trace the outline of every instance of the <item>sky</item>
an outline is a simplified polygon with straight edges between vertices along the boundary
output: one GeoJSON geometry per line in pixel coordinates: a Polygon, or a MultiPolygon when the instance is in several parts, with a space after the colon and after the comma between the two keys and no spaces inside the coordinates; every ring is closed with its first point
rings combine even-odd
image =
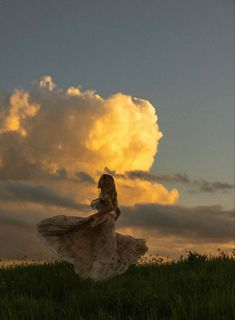
{"type": "Polygon", "coordinates": [[[76,0],[22,1],[0,0],[0,258],[40,254],[44,256],[49,253],[35,235],[35,224],[42,218],[59,214],[88,216],[87,204],[97,195],[96,182],[102,172],[112,173],[116,181],[122,213],[117,225],[119,232],[147,239],[150,249],[163,255],[174,257],[189,249],[213,252],[220,247],[230,251],[234,243],[234,4],[232,0],[194,0],[140,1],[136,0],[104,1],[76,0]]]}

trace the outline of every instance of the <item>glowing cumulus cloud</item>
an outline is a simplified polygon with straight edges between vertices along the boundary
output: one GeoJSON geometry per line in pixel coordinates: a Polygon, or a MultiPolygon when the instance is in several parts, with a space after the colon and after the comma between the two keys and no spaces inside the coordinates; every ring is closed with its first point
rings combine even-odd
{"type": "Polygon", "coordinates": [[[121,190],[119,197],[121,204],[126,205],[140,203],[156,203],[164,205],[167,204],[173,204],[179,197],[179,192],[174,188],[169,192],[162,184],[154,183],[154,184],[147,181],[142,181],[138,180],[132,181],[128,180],[124,182],[117,179],[116,182],[119,191],[121,190]]]}
{"type": "MultiPolygon", "coordinates": [[[[107,98],[103,98],[93,91],[83,91],[79,88],[71,87],[66,90],[58,89],[49,75],[39,79],[38,85],[30,92],[17,90],[0,106],[0,162],[6,176],[12,180],[16,176],[25,174],[22,179],[35,181],[40,178],[41,172],[52,174],[63,172],[71,179],[75,178],[77,172],[87,172],[96,180],[105,167],[120,173],[133,170],[143,170],[148,171],[152,166],[162,134],[157,123],[156,111],[149,101],[137,98],[121,93],[115,94],[107,98]],[[11,176],[12,172],[7,173],[7,163],[14,167],[14,177],[11,176]],[[21,172],[17,175],[18,167],[21,172]],[[35,168],[39,169],[35,175],[35,168]]],[[[135,203],[159,203],[163,204],[174,203],[179,197],[178,191],[174,189],[170,191],[160,184],[136,180],[132,181],[127,179],[123,182],[117,180],[120,203],[131,205],[135,203]]],[[[60,188],[60,192],[69,192],[81,202],[87,201],[85,196],[76,195],[79,186],[64,184],[57,185],[53,182],[53,188],[60,188]]],[[[94,192],[94,186],[86,185],[83,194],[94,192]]]]}
{"type": "Polygon", "coordinates": [[[21,90],[15,90],[15,92],[11,95],[8,108],[4,108],[0,106],[0,133],[8,132],[10,131],[14,132],[18,132],[20,135],[25,136],[26,132],[23,126],[24,121],[29,117],[34,117],[39,110],[39,105],[35,103],[31,103],[29,93],[21,90]]]}
{"type": "Polygon", "coordinates": [[[86,142],[87,148],[97,154],[98,158],[103,155],[102,164],[103,168],[105,163],[109,163],[110,168],[118,170],[118,172],[123,172],[128,168],[141,168],[144,170],[149,170],[153,162],[157,148],[158,142],[162,136],[156,123],[157,118],[154,107],[148,101],[131,97],[120,93],[118,93],[104,100],[102,105],[103,113],[95,122],[89,133],[86,142]]]}

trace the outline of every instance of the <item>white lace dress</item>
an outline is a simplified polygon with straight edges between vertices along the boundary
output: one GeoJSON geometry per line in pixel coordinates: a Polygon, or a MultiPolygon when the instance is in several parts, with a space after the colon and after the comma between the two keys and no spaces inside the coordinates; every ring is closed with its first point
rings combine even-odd
{"type": "MultiPolygon", "coordinates": [[[[73,264],[75,272],[82,278],[91,278],[95,280],[100,280],[108,278],[126,271],[130,264],[136,264],[142,255],[144,255],[148,250],[145,239],[137,239],[131,236],[125,235],[115,232],[115,223],[116,211],[111,209],[107,212],[102,214],[98,213],[86,217],[68,216],[60,215],[42,220],[37,225],[38,235],[43,240],[63,259],[73,264]]],[[[93,202],[100,200],[97,199],[92,201],[93,207],[99,207],[93,202]]]]}

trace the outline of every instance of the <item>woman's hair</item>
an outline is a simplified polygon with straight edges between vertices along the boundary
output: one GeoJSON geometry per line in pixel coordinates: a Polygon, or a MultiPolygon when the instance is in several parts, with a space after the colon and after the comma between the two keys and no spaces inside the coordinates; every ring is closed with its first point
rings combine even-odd
{"type": "Polygon", "coordinates": [[[114,208],[117,209],[118,207],[117,193],[115,185],[114,179],[111,175],[107,174],[103,174],[100,178],[98,182],[98,188],[101,188],[100,195],[103,199],[109,199],[111,202],[114,208]]]}

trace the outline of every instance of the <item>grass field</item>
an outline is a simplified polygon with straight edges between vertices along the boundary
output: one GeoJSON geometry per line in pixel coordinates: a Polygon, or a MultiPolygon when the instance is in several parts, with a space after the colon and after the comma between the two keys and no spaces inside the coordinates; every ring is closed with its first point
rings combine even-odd
{"type": "Polygon", "coordinates": [[[31,265],[0,268],[0,320],[7,320],[36,319],[41,320],[79,319],[110,320],[118,319],[122,320],[173,319],[187,319],[214,320],[219,319],[230,320],[235,319],[235,262],[234,257],[223,254],[216,258],[209,259],[205,256],[190,252],[186,258],[166,264],[154,259],[141,265],[133,265],[122,275],[100,282],[96,282],[92,280],[82,280],[73,272],[73,266],[65,262],[56,261],[52,263],[31,265]]]}

